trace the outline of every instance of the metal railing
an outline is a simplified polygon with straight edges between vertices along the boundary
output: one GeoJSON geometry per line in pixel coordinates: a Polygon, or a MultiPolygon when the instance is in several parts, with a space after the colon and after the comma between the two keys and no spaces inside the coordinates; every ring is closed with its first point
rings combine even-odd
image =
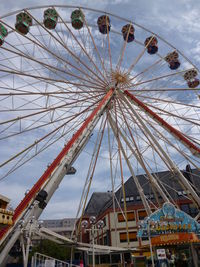
{"type": "Polygon", "coordinates": [[[37,253],[36,252],[32,258],[31,267],[70,267],[70,264],[66,262],[59,260],[43,254],[37,253]]]}

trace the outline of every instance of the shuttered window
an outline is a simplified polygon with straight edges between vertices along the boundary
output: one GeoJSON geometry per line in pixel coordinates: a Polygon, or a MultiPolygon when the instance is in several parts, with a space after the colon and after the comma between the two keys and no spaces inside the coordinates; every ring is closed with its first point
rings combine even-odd
{"type": "MultiPolygon", "coordinates": [[[[130,211],[132,212],[127,212],[127,220],[130,221],[134,221],[135,219],[135,215],[134,211],[130,211]]],[[[124,215],[126,214],[123,215],[122,213],[118,213],[118,222],[125,222],[125,220],[124,215]]]]}
{"type": "Polygon", "coordinates": [[[138,212],[139,220],[143,220],[147,215],[146,211],[145,210],[141,210],[139,211],[138,212]]]}
{"type": "MultiPolygon", "coordinates": [[[[137,240],[137,232],[129,232],[129,241],[132,242],[136,242],[137,240]]],[[[127,240],[127,233],[126,232],[122,232],[121,234],[120,232],[120,241],[121,243],[125,242],[129,242],[127,240]]]]}

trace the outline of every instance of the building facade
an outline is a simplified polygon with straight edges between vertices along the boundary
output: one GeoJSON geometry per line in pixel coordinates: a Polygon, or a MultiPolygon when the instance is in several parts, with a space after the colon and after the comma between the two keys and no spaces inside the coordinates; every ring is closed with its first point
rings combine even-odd
{"type": "MultiPolygon", "coordinates": [[[[103,229],[96,230],[94,234],[95,236],[95,243],[98,244],[120,247],[132,247],[130,248],[143,247],[149,244],[148,238],[137,238],[137,233],[139,224],[147,215],[143,205],[139,194],[133,179],[131,176],[124,185],[127,209],[127,224],[126,222],[123,210],[124,210],[124,200],[121,187],[114,195],[111,192],[93,193],[85,210],[84,219],[89,220],[89,216],[96,216],[97,221],[102,220],[104,221],[104,225],[103,229]],[[128,228],[129,238],[127,237],[127,230],[128,228]],[[128,245],[128,238],[130,240],[128,245]]],[[[178,177],[172,173],[165,171],[163,172],[159,172],[155,174],[163,187],[167,188],[168,198],[173,199],[175,205],[185,212],[192,216],[194,218],[198,213],[198,209],[186,195],[185,191],[181,187],[178,182],[178,177]]],[[[138,178],[143,189],[144,193],[150,204],[152,212],[162,206],[163,201],[159,193],[155,194],[155,190],[145,175],[139,175],[138,178]]],[[[188,173],[182,172],[196,190],[198,195],[200,188],[199,173],[197,170],[193,170],[192,173],[188,173]]],[[[91,243],[91,236],[90,232],[83,229],[81,237],[84,242],[91,243]]]]}
{"type": "Polygon", "coordinates": [[[8,210],[8,205],[10,201],[10,199],[0,194],[0,229],[1,229],[9,225],[12,225],[13,223],[12,219],[13,217],[13,211],[9,209],[8,210]]]}
{"type": "Polygon", "coordinates": [[[76,222],[76,219],[74,218],[65,218],[63,219],[45,220],[43,220],[43,227],[47,228],[59,234],[70,238],[72,233],[74,229],[74,226],[76,222]]]}

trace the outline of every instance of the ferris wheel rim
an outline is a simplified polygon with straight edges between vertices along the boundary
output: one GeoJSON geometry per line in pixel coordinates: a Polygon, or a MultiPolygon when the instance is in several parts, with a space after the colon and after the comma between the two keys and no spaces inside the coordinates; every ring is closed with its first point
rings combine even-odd
{"type": "MultiPolygon", "coordinates": [[[[176,49],[176,51],[179,51],[165,40],[162,40],[162,37],[148,30],[142,26],[140,26],[140,25],[118,16],[104,11],[81,7],[83,10],[94,11],[98,12],[98,13],[102,12],[104,14],[110,15],[118,19],[129,22],[130,24],[130,22],[137,26],[141,28],[146,32],[146,31],[152,34],[157,37],[164,42],[169,46],[176,49]]],[[[19,10],[4,16],[3,15],[1,19],[2,19],[8,16],[10,16],[16,14],[17,12],[31,10],[35,9],[39,9],[49,7],[58,7],[63,8],[61,7],[70,8],[78,8],[77,6],[61,5],[52,5],[54,6],[48,5],[44,5],[46,6],[41,6],[24,9],[19,10]]],[[[188,70],[187,68],[186,70],[178,72],[165,75],[164,78],[173,76],[184,72],[188,70]]],[[[150,81],[146,80],[148,81],[143,81],[133,84],[133,90],[134,92],[134,88],[142,84],[150,81]]],[[[138,57],[138,61],[140,59],[140,55],[142,56],[144,54],[146,47],[146,45],[144,49],[141,53],[138,57]]],[[[138,62],[136,58],[136,60],[132,65],[134,68],[134,64],[135,64],[138,62]]],[[[144,48],[144,46],[145,45],[138,41],[135,43],[142,44],[144,48]]],[[[189,62],[185,56],[184,59],[188,62],[189,62]]],[[[155,77],[151,79],[154,80],[156,80],[157,78],[155,77]]],[[[159,80],[163,77],[159,76],[158,78],[159,80]]],[[[21,74],[17,73],[15,73],[19,75],[21,74]]],[[[47,29],[47,33],[49,32],[47,29]]],[[[158,53],[157,56],[159,56],[158,53]]],[[[55,81],[57,80],[52,80],[55,81]]],[[[103,94],[103,89],[102,92],[103,94]]],[[[136,95],[139,96],[141,95],[136,95]]],[[[38,25],[40,25],[39,23],[38,25]]],[[[118,31],[117,33],[119,33],[118,31]]],[[[184,90],[183,88],[182,90],[184,90]]],[[[81,101],[83,101],[82,99],[81,101]]],[[[142,95],[141,96],[142,98],[142,95]]]]}
{"type": "MultiPolygon", "coordinates": [[[[156,33],[137,23],[130,19],[127,19],[112,13],[102,10],[98,9],[90,8],[86,6],[68,5],[42,5],[40,6],[33,6],[20,9],[13,11],[1,16],[1,20],[4,18],[8,17],[17,13],[21,11],[29,10],[33,10],[43,8],[53,7],[54,8],[58,7],[59,8],[79,8],[90,11],[97,12],[101,12],[105,14],[110,15],[123,21],[125,21],[133,24],[151,34],[152,34],[157,37],[176,51],[191,64],[194,68],[200,72],[199,68],[186,56],[185,55],[182,51],[178,49],[164,38],[156,33]]],[[[142,44],[143,46],[145,45],[143,44],[142,44]]]]}

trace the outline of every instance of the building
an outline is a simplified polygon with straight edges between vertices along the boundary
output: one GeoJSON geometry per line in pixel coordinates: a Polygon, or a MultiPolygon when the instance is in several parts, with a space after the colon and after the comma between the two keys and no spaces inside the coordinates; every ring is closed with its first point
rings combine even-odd
{"type": "MultiPolygon", "coordinates": [[[[124,204],[124,200],[122,191],[121,187],[115,194],[115,200],[113,206],[113,197],[111,192],[105,192],[101,193],[97,192],[93,193],[85,209],[84,218],[88,220],[91,215],[96,216],[97,220],[104,220],[104,225],[103,229],[95,232],[95,242],[98,244],[108,245],[120,247],[128,247],[127,236],[127,229],[125,219],[123,214],[124,204]]],[[[130,247],[142,247],[150,243],[146,238],[142,239],[137,238],[138,225],[147,215],[143,205],[139,194],[133,179],[131,176],[124,184],[126,198],[128,226],[130,247]]],[[[180,208],[180,209],[194,217],[198,214],[198,210],[190,200],[186,198],[186,193],[179,184],[177,176],[168,171],[157,172],[156,175],[164,191],[167,187],[168,197],[174,199],[176,203],[180,208]]],[[[157,200],[154,193],[155,189],[151,186],[150,182],[144,174],[137,176],[144,191],[144,194],[151,204],[152,211],[157,207],[159,202],[161,208],[163,202],[161,196],[157,192],[157,200]]],[[[200,187],[199,171],[193,169],[192,173],[184,172],[183,173],[188,180],[193,184],[194,188],[198,191],[200,187]]],[[[82,240],[85,242],[91,242],[91,236],[88,231],[82,230],[82,240]]]]}
{"type": "Polygon", "coordinates": [[[7,225],[11,225],[13,224],[12,219],[13,215],[13,211],[9,210],[8,209],[8,205],[10,201],[10,199],[0,194],[0,229],[1,229],[7,226],[7,225]]]}
{"type": "Polygon", "coordinates": [[[66,218],[62,219],[46,220],[43,221],[43,227],[47,228],[59,234],[67,237],[71,237],[71,234],[74,228],[75,222],[76,224],[76,219],[74,218],[66,218]]]}

